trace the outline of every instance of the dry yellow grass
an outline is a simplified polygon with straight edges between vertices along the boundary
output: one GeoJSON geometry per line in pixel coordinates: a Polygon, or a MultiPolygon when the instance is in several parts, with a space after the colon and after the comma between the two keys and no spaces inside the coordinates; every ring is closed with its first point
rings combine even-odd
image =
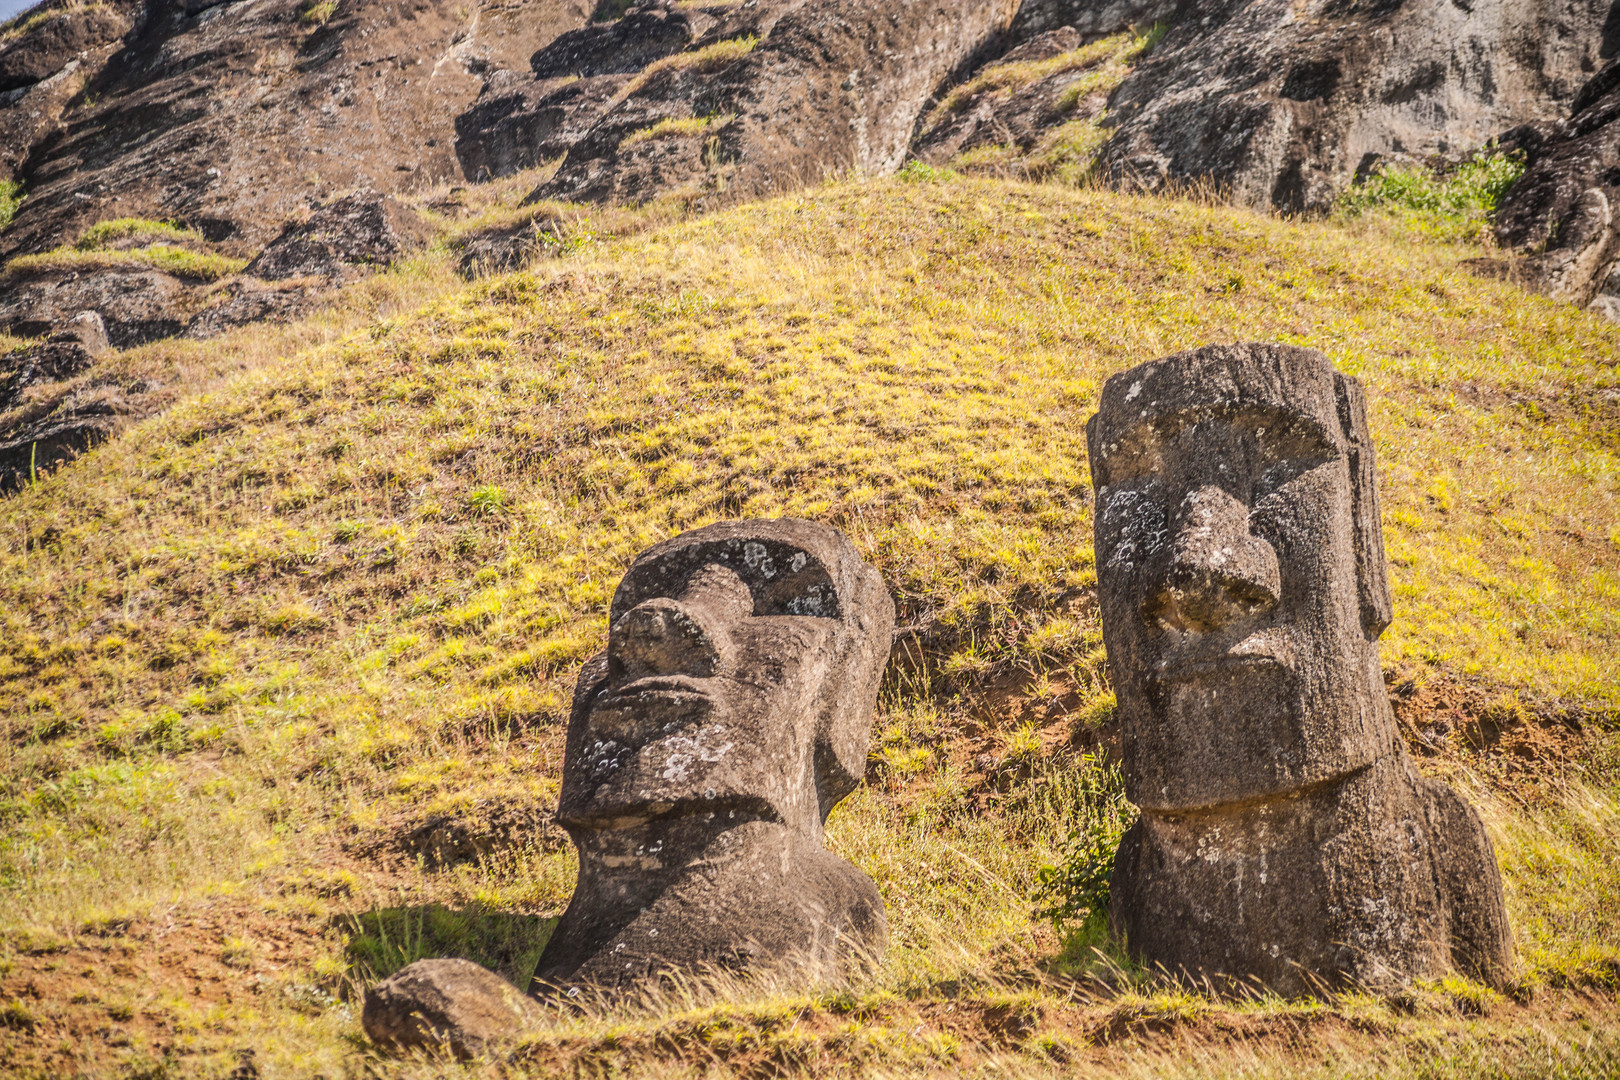
{"type": "MultiPolygon", "coordinates": [[[[1457,269],[1469,251],[1332,225],[1276,221],[1217,206],[987,181],[930,181],[845,184],[616,238],[578,219],[581,242],[523,272],[463,284],[442,251],[348,291],[311,325],[138,350],[118,363],[207,375],[205,388],[0,507],[0,829],[0,988],[37,978],[58,997],[19,1000],[17,1059],[94,1072],[143,1055],[177,1074],[221,1074],[237,1049],[253,1046],[264,1077],[360,1070],[352,992],[410,956],[456,948],[521,977],[571,888],[572,856],[538,841],[444,870],[412,862],[404,842],[434,816],[475,827],[554,800],[563,710],[578,663],[604,641],[603,612],[622,568],[647,544],[718,518],[795,513],[837,523],[886,576],[920,661],[891,675],[874,743],[872,781],[834,814],[830,841],[880,881],[894,927],[892,958],[858,994],[889,995],[877,1005],[763,995],[770,1031],[796,1032],[808,1071],[947,1072],[991,1063],[1042,1074],[1113,1021],[1205,1033],[1228,1006],[1143,996],[1081,1007],[1063,973],[1117,964],[1092,925],[1068,944],[1030,916],[1032,883],[1080,812],[1064,785],[1095,782],[1093,763],[1062,758],[989,789],[952,748],[978,737],[1008,763],[1040,758],[1040,739],[1011,723],[993,688],[1012,676],[1069,724],[1107,716],[1109,701],[1091,586],[1090,499],[1082,426],[1108,373],[1209,340],[1269,339],[1316,346],[1369,385],[1398,607],[1383,657],[1393,676],[1479,682],[1533,710],[1557,701],[1600,733],[1620,708],[1620,532],[1616,526],[1616,327],[1457,269]],[[978,1020],[954,1035],[945,1011],[995,994],[1030,995],[1051,1023],[1006,1042],[978,1020]],[[93,998],[98,1017],[129,1007],[129,1047],[80,1039],[93,998]]],[[[1408,1017],[1400,1003],[1259,1004],[1255,1030],[1335,1031],[1309,1067],[1336,1076],[1376,1049],[1389,1074],[1463,1075],[1508,1037],[1527,1076],[1554,1059],[1587,1076],[1614,1065],[1612,1042],[1580,1043],[1580,1021],[1610,1024],[1620,939],[1613,863],[1620,786],[1595,733],[1589,771],[1530,807],[1480,787],[1510,881],[1529,981],[1564,1016],[1439,988],[1408,1017]],[[1602,1002],[1557,986],[1609,987],[1602,1002]]],[[[675,1002],[641,1018],[592,1017],[539,1038],[527,1069],[541,1075],[605,1062],[672,1075],[775,1059],[745,1002],[717,1030],[749,1052],[667,1051],[703,1001],[675,1002]]],[[[1181,1075],[1280,1074],[1303,1060],[1281,1039],[1206,1043],[1181,1075]]],[[[1123,1076],[1159,1069],[1163,1043],[1075,1058],[1123,1076]]],[[[428,1072],[366,1060],[386,1075],[428,1072]]]]}

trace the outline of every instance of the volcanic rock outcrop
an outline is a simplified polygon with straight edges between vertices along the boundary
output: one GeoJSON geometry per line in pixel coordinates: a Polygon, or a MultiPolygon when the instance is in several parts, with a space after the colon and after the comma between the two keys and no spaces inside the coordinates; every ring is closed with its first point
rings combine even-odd
{"type": "Polygon", "coordinates": [[[1504,247],[1529,253],[1522,266],[1533,284],[1551,296],[1590,306],[1613,319],[1620,319],[1620,229],[1620,90],[1620,60],[1612,60],[1577,93],[1568,119],[1526,125],[1504,134],[1501,144],[1526,155],[1527,173],[1505,195],[1498,216],[1497,237],[1504,247]]]}
{"type": "Polygon", "coordinates": [[[658,31],[653,41],[667,52],[632,75],[615,58],[625,54],[614,31],[592,30],[535,56],[533,89],[503,94],[514,112],[498,118],[492,102],[481,107],[477,125],[465,125],[457,150],[475,167],[537,163],[558,150],[567,150],[556,176],[536,191],[536,197],[591,201],[642,201],[669,191],[696,197],[749,196],[801,186],[841,172],[884,174],[903,164],[917,119],[938,89],[989,49],[1000,47],[1017,11],[1017,0],[876,4],[837,0],[749,3],[692,11],[666,0],[651,0],[632,9],[624,19],[658,31]],[[534,150],[501,147],[503,130],[534,140],[534,150]],[[576,77],[579,83],[548,89],[558,77],[576,77]],[[570,128],[583,134],[559,139],[570,128]]]}
{"type": "Polygon", "coordinates": [[[684,534],[647,550],[630,567],[612,600],[608,652],[587,664],[578,681],[567,740],[558,818],[580,851],[579,877],[573,897],[538,964],[531,993],[630,989],[664,972],[763,971],[806,982],[827,980],[883,953],[887,930],[882,900],[870,878],[823,848],[824,819],[862,778],[878,685],[888,654],[895,608],[879,576],[835,529],[802,520],[726,522],[684,534]]]}
{"type": "Polygon", "coordinates": [[[1619,45],[1610,26],[1611,0],[1360,0],[1186,0],[1173,4],[1147,0],[1127,16],[1134,21],[1166,19],[1166,37],[1122,84],[1110,103],[1110,121],[1118,127],[1100,156],[1103,175],[1122,185],[1156,189],[1169,184],[1208,183],[1242,204],[1296,212],[1323,210],[1360,173],[1383,161],[1411,161],[1474,150],[1512,126],[1560,118],[1583,83],[1619,45]]]}
{"type": "MultiPolygon", "coordinates": [[[[453,150],[453,119],[477,98],[485,71],[512,65],[590,17],[584,0],[516,0],[498,5],[465,5],[439,0],[403,6],[378,0],[239,0],[210,4],[184,0],[119,0],[36,20],[0,50],[0,73],[8,56],[39,57],[28,77],[60,61],[70,94],[61,100],[39,92],[46,80],[18,88],[19,98],[0,106],[0,118],[40,113],[19,165],[0,176],[23,181],[28,196],[13,224],[0,235],[0,259],[55,246],[97,221],[129,216],[182,221],[237,258],[253,256],[300,212],[359,187],[392,194],[461,175],[453,150]],[[57,46],[65,25],[98,28],[97,35],[57,46]]],[[[48,0],[38,14],[69,6],[68,0],[48,0]]]]}
{"type": "Polygon", "coordinates": [[[95,360],[110,347],[103,320],[95,311],[83,311],[60,325],[41,342],[0,356],[0,494],[13,491],[106,438],[126,422],[132,410],[131,396],[115,385],[73,387],[73,381],[90,369],[95,360]]]}
{"type": "Polygon", "coordinates": [[[1120,845],[1112,884],[1111,921],[1135,956],[1175,973],[1261,984],[1289,995],[1337,984],[1384,988],[1454,970],[1500,985],[1511,975],[1513,960],[1499,871],[1478,815],[1449,787],[1419,776],[1400,742],[1380,674],[1375,642],[1392,617],[1363,390],[1316,352],[1283,345],[1212,346],[1145,364],[1109,379],[1087,433],[1097,500],[1095,549],[1104,637],[1119,704],[1127,795],[1143,812],[1120,845]]]}

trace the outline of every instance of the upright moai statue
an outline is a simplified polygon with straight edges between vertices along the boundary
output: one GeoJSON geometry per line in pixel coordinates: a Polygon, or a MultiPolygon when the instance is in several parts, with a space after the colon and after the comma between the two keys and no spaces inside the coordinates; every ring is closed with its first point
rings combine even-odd
{"type": "Polygon", "coordinates": [[[888,934],[882,901],[872,880],[822,846],[826,815],[864,776],[871,722],[894,623],[894,606],[880,577],[837,530],[805,520],[765,520],[711,525],[655,546],[634,561],[612,600],[607,652],[586,665],[577,684],[566,748],[558,818],[579,849],[580,867],[575,894],[538,964],[531,992],[627,988],[662,973],[762,969],[805,982],[839,977],[854,965],[880,957],[888,934]]]}
{"type": "Polygon", "coordinates": [[[1095,553],[1104,637],[1119,705],[1127,795],[1143,812],[1119,847],[1112,885],[1111,922],[1137,958],[1172,972],[1256,982],[1290,995],[1326,985],[1385,988],[1454,970],[1497,984],[1509,979],[1514,962],[1499,870],[1479,817],[1451,788],[1419,776],[1400,741],[1379,670],[1376,641],[1392,618],[1373,455],[1362,388],[1313,350],[1277,345],[1210,346],[1145,364],[1109,379],[1087,431],[1096,502],[1095,553]]]}

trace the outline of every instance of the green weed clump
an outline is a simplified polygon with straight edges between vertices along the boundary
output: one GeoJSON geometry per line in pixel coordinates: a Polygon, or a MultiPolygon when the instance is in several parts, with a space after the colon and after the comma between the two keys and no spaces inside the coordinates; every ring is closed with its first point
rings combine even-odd
{"type": "Polygon", "coordinates": [[[1121,793],[1116,802],[1082,829],[1070,830],[1058,863],[1039,868],[1033,899],[1039,906],[1035,915],[1051,922],[1060,932],[1095,913],[1105,913],[1108,908],[1115,855],[1132,814],[1121,793]]]}
{"type": "Polygon", "coordinates": [[[14,218],[24,199],[24,187],[21,182],[13,179],[0,180],[0,229],[4,229],[14,218]]]}
{"type": "Polygon", "coordinates": [[[942,183],[956,180],[960,175],[953,170],[934,166],[920,160],[911,159],[896,173],[898,181],[910,183],[942,183]]]}
{"type": "Polygon", "coordinates": [[[1440,172],[1419,166],[1383,168],[1348,190],[1337,200],[1337,212],[1348,217],[1375,214],[1394,220],[1408,231],[1428,239],[1449,242],[1487,242],[1489,229],[1502,195],[1523,175],[1524,161],[1510,154],[1487,152],[1475,156],[1448,172],[1440,172]]]}
{"type": "Polygon", "coordinates": [[[311,26],[322,26],[335,15],[338,5],[338,0],[307,0],[302,6],[299,13],[300,21],[311,26]]]}

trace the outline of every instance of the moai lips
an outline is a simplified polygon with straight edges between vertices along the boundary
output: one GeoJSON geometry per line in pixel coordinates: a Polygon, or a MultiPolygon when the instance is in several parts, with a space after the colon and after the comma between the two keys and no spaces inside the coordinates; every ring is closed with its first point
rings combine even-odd
{"type": "Polygon", "coordinates": [[[893,605],[879,577],[836,530],[806,521],[729,522],[690,532],[644,552],[614,594],[607,652],[587,665],[576,688],[558,817],[580,850],[580,875],[574,896],[538,966],[533,991],[626,987],[663,972],[763,968],[807,979],[835,977],[854,963],[880,955],[887,936],[882,903],[871,880],[823,848],[823,824],[832,807],[855,788],[864,772],[871,720],[894,621],[893,605]]]}
{"type": "Polygon", "coordinates": [[[1173,971],[1259,980],[1274,989],[1294,993],[1320,982],[1384,985],[1455,968],[1499,982],[1511,970],[1511,946],[1495,859],[1476,814],[1448,788],[1418,776],[1399,742],[1379,670],[1375,642],[1391,618],[1373,459],[1361,388],[1314,351],[1273,344],[1204,348],[1139,366],[1109,380],[1087,432],[1097,503],[1095,545],[1104,635],[1121,718],[1127,794],[1144,812],[1121,846],[1114,877],[1112,919],[1136,954],[1173,971]]]}

